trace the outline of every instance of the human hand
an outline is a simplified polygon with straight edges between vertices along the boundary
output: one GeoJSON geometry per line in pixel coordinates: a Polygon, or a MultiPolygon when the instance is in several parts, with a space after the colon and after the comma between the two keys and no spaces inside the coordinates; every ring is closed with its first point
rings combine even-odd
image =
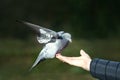
{"type": "Polygon", "coordinates": [[[75,66],[80,67],[88,71],[90,71],[90,67],[91,59],[89,55],[83,50],[80,50],[80,55],[82,56],[76,57],[70,57],[62,56],[60,53],[56,54],[56,58],[71,65],[75,66]]]}

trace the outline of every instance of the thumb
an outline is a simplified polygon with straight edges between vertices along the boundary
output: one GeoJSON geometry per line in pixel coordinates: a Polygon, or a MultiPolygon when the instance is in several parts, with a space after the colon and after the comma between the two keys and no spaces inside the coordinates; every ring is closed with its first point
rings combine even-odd
{"type": "Polygon", "coordinates": [[[81,57],[82,56],[89,57],[89,56],[85,51],[81,49],[80,52],[81,57]]]}

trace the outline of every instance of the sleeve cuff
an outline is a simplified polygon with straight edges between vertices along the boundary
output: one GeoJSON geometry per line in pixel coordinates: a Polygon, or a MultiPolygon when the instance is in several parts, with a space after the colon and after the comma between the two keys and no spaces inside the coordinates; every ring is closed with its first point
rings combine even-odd
{"type": "Polygon", "coordinates": [[[90,72],[92,76],[101,80],[120,80],[120,62],[111,61],[97,58],[96,58],[92,60],[90,64],[90,72]]]}
{"type": "Polygon", "coordinates": [[[106,74],[105,76],[106,72],[106,67],[109,62],[110,61],[106,60],[96,58],[92,60],[90,67],[90,71],[93,77],[103,80],[106,80],[106,74]]]}

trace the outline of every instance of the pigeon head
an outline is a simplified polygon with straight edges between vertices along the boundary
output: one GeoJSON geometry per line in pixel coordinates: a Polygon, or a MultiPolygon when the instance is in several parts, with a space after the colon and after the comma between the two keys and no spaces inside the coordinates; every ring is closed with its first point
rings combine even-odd
{"type": "Polygon", "coordinates": [[[66,39],[70,42],[72,42],[71,35],[69,33],[65,33],[61,36],[66,39]]]}

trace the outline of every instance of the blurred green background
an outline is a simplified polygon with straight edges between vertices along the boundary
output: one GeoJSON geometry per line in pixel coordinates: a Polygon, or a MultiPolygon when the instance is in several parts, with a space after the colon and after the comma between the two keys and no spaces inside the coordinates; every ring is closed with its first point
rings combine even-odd
{"type": "Polygon", "coordinates": [[[30,68],[35,60],[43,45],[39,44],[36,39],[36,36],[29,28],[22,24],[16,22],[16,20],[22,20],[31,22],[54,30],[57,31],[63,30],[72,34],[72,37],[73,41],[62,53],[63,55],[68,56],[79,56],[79,51],[80,49],[84,49],[92,58],[100,58],[112,60],[116,61],[120,61],[120,0],[1,0],[0,3],[0,58],[0,80],[96,80],[89,73],[80,68],[75,67],[64,63],[56,59],[53,59],[47,60],[40,64],[30,72],[29,71],[30,68]]]}

